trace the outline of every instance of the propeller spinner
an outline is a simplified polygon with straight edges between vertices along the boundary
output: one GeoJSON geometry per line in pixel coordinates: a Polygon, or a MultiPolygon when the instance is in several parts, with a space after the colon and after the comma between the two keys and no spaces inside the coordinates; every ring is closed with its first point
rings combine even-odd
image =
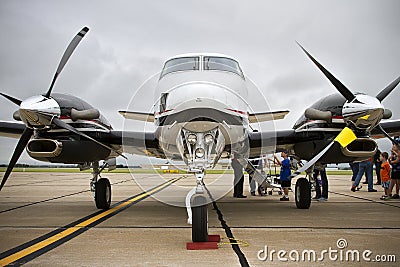
{"type": "MultiPolygon", "coordinates": [[[[374,128],[379,125],[379,123],[384,116],[385,112],[384,106],[381,103],[394,89],[400,82],[400,76],[381,91],[376,97],[363,94],[354,94],[330,72],[324,67],[308,52],[298,43],[297,43],[310,59],[332,83],[341,95],[343,95],[347,100],[343,106],[342,111],[343,118],[349,127],[355,130],[367,131],[369,133],[374,128]]],[[[378,128],[383,130],[381,127],[378,128]]]]}

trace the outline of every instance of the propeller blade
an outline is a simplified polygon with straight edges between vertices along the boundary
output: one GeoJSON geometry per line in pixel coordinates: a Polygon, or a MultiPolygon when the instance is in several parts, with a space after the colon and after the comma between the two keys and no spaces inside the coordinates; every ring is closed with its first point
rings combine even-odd
{"type": "Polygon", "coordinates": [[[293,178],[305,171],[317,162],[331,147],[334,143],[334,142],[338,142],[342,147],[345,147],[355,140],[357,138],[353,131],[350,128],[346,127],[336,136],[336,138],[330,143],[313,158],[304,165],[299,169],[294,172],[291,176],[291,178],[293,178]]]}
{"type": "Polygon", "coordinates": [[[57,78],[61,72],[70,57],[77,46],[85,35],[89,30],[89,28],[85,27],[72,39],[72,40],[63,55],[55,74],[49,89],[46,94],[45,97],[49,98],[54,85],[57,78]]]}
{"type": "Polygon", "coordinates": [[[326,69],[314,58],[297,42],[296,42],[300,47],[306,54],[330,81],[336,88],[339,92],[341,94],[350,102],[351,101],[355,98],[354,94],[347,88],[326,69]]]}
{"type": "Polygon", "coordinates": [[[393,90],[400,82],[400,76],[390,84],[380,92],[378,94],[376,97],[379,101],[381,101],[385,99],[393,90]]]}
{"type": "Polygon", "coordinates": [[[0,93],[0,95],[1,95],[17,105],[20,106],[20,104],[23,102],[20,100],[10,96],[3,93],[0,93]]]}
{"type": "Polygon", "coordinates": [[[380,124],[378,124],[377,127],[389,140],[390,138],[390,141],[398,146],[400,146],[400,143],[394,139],[384,130],[380,124]]]}
{"type": "Polygon", "coordinates": [[[112,151],[125,158],[126,159],[127,159],[123,154],[106,145],[87,135],[77,130],[73,127],[68,124],[57,118],[53,118],[52,122],[56,125],[62,128],[81,136],[86,138],[106,148],[111,151],[112,151]]]}
{"type": "Polygon", "coordinates": [[[9,164],[8,166],[1,182],[0,189],[1,190],[6,182],[13,169],[19,158],[25,148],[33,133],[33,129],[29,128],[25,128],[25,129],[15,149],[9,164]]]}

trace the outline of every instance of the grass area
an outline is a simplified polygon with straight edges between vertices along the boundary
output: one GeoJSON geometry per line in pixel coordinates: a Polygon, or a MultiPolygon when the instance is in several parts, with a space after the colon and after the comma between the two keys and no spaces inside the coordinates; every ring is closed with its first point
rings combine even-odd
{"type": "MultiPolygon", "coordinates": [[[[14,168],[12,172],[46,172],[67,173],[75,173],[80,172],[79,168],[14,168]]],[[[125,168],[119,168],[110,172],[113,173],[144,173],[142,174],[151,173],[163,173],[163,170],[157,169],[147,169],[135,168],[131,169],[125,168]]],[[[352,172],[349,170],[328,170],[326,175],[352,175],[352,172]]],[[[213,170],[207,170],[207,174],[233,174],[233,170],[217,170],[211,169],[213,170]]],[[[0,172],[5,172],[6,167],[0,168],[0,172]]],[[[186,171],[179,170],[179,174],[186,174],[186,171]]],[[[91,173],[91,169],[83,171],[85,173],[91,173]]],[[[107,173],[108,171],[106,168],[103,172],[107,173]]],[[[273,170],[271,174],[276,174],[273,170]]]]}

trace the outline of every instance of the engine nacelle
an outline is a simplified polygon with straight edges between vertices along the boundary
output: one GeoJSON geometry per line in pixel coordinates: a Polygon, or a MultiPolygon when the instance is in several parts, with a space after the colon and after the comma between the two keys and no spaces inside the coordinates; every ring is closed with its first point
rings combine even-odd
{"type": "Polygon", "coordinates": [[[64,140],[42,139],[33,139],[28,142],[26,149],[29,155],[33,158],[37,160],[55,163],[80,164],[87,162],[93,162],[106,159],[110,156],[110,150],[107,149],[89,140],[64,140]]]}
{"type": "MultiPolygon", "coordinates": [[[[373,139],[367,138],[358,138],[344,148],[340,146],[340,144],[336,142],[333,145],[328,151],[319,161],[323,163],[346,163],[356,161],[362,161],[374,156],[378,148],[377,143],[373,139]]],[[[309,141],[307,142],[298,143],[294,146],[295,154],[304,160],[310,160],[324,148],[328,143],[321,141],[309,141]]]]}

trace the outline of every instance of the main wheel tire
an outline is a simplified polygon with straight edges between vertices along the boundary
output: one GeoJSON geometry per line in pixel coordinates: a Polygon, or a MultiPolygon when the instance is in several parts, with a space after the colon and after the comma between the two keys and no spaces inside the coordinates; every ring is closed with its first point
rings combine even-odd
{"type": "Polygon", "coordinates": [[[300,209],[309,209],[311,205],[311,186],[309,182],[306,178],[299,178],[296,183],[295,188],[295,195],[296,207],[300,209]]]}
{"type": "Polygon", "coordinates": [[[208,240],[208,216],[206,198],[203,196],[195,196],[192,203],[192,241],[195,242],[207,242],[208,240]]]}
{"type": "Polygon", "coordinates": [[[111,200],[111,186],[109,180],[106,178],[102,178],[96,182],[95,191],[95,200],[96,206],[99,210],[100,209],[106,210],[110,208],[111,200]]]}

